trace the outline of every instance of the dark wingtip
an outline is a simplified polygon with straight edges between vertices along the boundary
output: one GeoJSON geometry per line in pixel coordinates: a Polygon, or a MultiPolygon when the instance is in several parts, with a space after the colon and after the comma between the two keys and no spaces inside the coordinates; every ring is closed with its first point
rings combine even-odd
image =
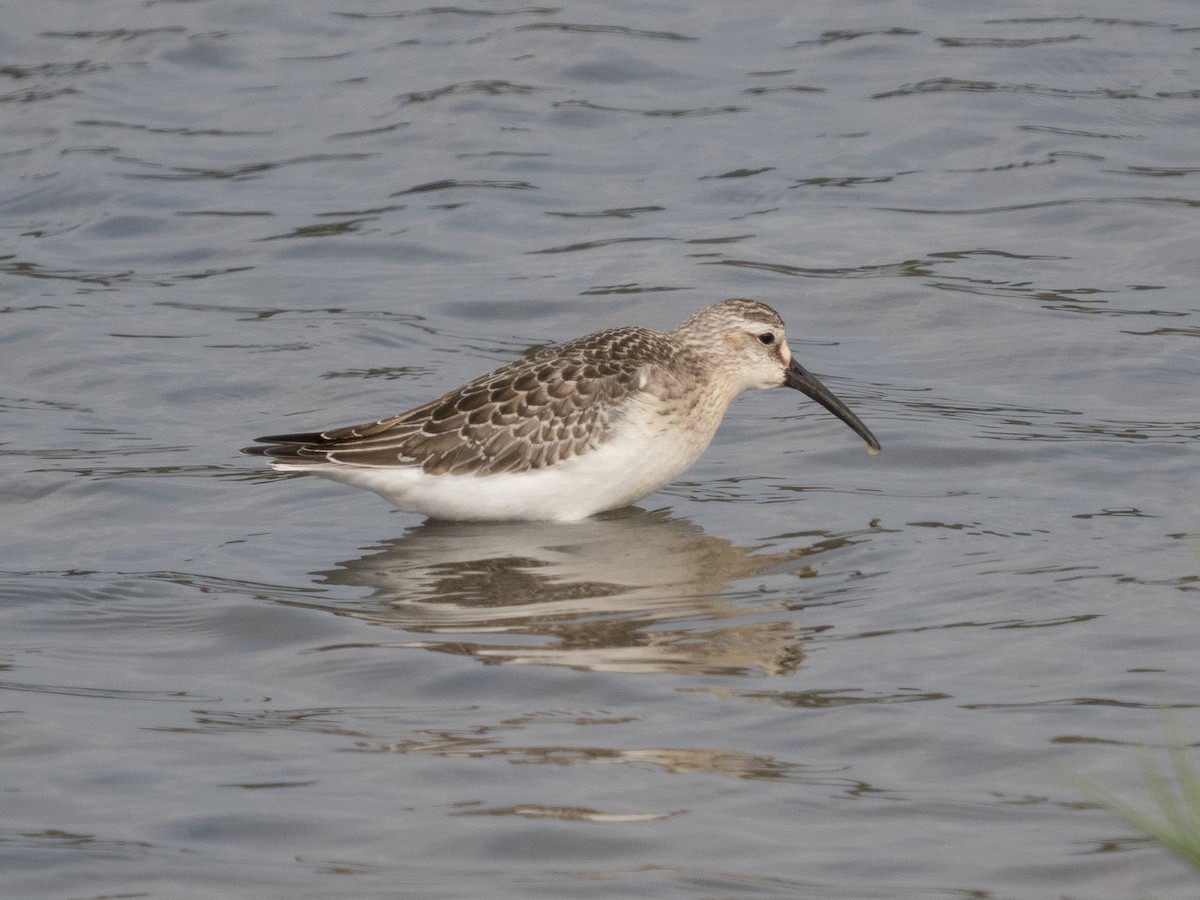
{"type": "Polygon", "coordinates": [[[301,433],[270,435],[254,438],[256,445],[241,448],[240,452],[246,455],[275,458],[286,458],[299,456],[298,452],[305,446],[320,443],[323,438],[322,433],[301,433]]]}
{"type": "Polygon", "coordinates": [[[324,433],[318,432],[308,432],[306,433],[293,433],[262,436],[254,438],[255,442],[261,444],[304,444],[319,443],[325,439],[324,433]]]}

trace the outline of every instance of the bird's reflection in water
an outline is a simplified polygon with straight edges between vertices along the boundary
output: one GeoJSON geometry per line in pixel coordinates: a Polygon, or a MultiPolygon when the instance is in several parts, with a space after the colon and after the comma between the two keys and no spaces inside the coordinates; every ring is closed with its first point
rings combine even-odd
{"type": "Polygon", "coordinates": [[[628,509],[576,523],[423,523],[377,551],[317,575],[327,584],[371,588],[371,597],[352,605],[299,604],[403,630],[420,639],[375,643],[370,646],[404,646],[471,655],[486,663],[559,665],[588,670],[639,673],[679,672],[717,674],[782,675],[794,671],[803,657],[803,633],[785,614],[795,600],[784,597],[766,604],[757,598],[758,584],[746,587],[757,596],[753,603],[739,604],[730,584],[770,572],[812,573],[800,560],[851,541],[850,537],[831,537],[781,552],[757,552],[705,534],[697,525],[656,512],[628,509]]]}

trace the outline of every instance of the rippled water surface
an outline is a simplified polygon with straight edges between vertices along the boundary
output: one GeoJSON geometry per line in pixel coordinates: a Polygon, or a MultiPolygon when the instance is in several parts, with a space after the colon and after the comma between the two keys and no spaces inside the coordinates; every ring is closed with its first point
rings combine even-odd
{"type": "Polygon", "coordinates": [[[1055,4],[919,2],[571,3],[567,5],[46,1],[7,4],[0,43],[0,407],[3,458],[0,635],[0,861],[11,897],[577,897],[1036,898],[1195,897],[1196,877],[1077,794],[1065,774],[1078,771],[1147,806],[1138,745],[1161,748],[1168,719],[1200,740],[1200,479],[1200,8],[1191,2],[1055,4]],[[236,450],[258,434],[364,421],[414,405],[537,346],[619,323],[672,327],[694,310],[726,296],[756,296],[782,311],[796,352],[875,429],[886,450],[871,458],[849,430],[792,391],[742,397],[697,466],[640,506],[567,527],[430,524],[342,485],[269,473],[236,450]]]}

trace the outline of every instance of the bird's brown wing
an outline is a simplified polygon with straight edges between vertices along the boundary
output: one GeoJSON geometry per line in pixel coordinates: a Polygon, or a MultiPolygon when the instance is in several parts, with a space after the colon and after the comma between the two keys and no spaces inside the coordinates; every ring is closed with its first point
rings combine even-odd
{"type": "Polygon", "coordinates": [[[429,474],[484,474],[517,473],[544,468],[587,451],[607,441],[621,417],[623,405],[640,392],[677,348],[669,336],[641,328],[616,328],[552,347],[500,368],[411,411],[371,423],[309,433],[267,436],[255,439],[263,445],[245,451],[300,465],[325,463],[367,467],[421,466],[429,474]]]}

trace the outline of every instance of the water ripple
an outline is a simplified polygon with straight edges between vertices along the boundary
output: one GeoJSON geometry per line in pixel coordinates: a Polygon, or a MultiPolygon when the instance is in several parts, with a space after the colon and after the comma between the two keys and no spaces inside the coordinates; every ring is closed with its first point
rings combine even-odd
{"type": "Polygon", "coordinates": [[[569,33],[601,34],[669,41],[692,42],[700,39],[676,32],[639,29],[626,26],[559,22],[545,22],[517,26],[517,31],[548,30],[569,33]]]}
{"type": "Polygon", "coordinates": [[[1074,99],[1146,99],[1147,95],[1131,88],[1091,88],[1081,89],[1065,88],[1033,83],[1007,83],[946,77],[939,77],[901,86],[892,90],[871,94],[872,99],[885,99],[931,93],[949,92],[1012,93],[1066,97],[1074,99]]]}

